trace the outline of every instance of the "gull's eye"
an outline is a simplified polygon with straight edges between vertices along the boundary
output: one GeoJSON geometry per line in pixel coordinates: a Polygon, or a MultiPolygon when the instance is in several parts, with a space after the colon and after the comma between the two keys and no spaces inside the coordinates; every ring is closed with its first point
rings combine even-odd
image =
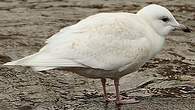
{"type": "Polygon", "coordinates": [[[160,19],[164,22],[168,22],[169,20],[169,18],[168,17],[164,17],[160,19]]]}

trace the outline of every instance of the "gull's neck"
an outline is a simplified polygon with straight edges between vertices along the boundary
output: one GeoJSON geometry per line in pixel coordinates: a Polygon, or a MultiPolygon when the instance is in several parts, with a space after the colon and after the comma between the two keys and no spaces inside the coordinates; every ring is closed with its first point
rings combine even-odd
{"type": "Polygon", "coordinates": [[[147,22],[147,18],[146,20],[141,18],[140,17],[140,15],[137,16],[139,16],[140,20],[140,21],[143,25],[146,29],[147,28],[148,29],[144,31],[147,33],[145,33],[147,38],[148,38],[149,41],[151,45],[151,48],[153,48],[151,52],[151,57],[152,57],[158,53],[162,48],[164,44],[165,40],[165,36],[161,35],[157,32],[156,31],[151,25],[151,24],[147,22]]]}

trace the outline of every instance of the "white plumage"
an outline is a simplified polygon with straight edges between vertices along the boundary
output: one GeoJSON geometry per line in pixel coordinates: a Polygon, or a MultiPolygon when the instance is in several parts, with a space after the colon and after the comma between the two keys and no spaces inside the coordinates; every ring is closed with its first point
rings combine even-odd
{"type": "Polygon", "coordinates": [[[53,67],[51,68],[58,67],[88,67],[101,69],[108,70],[118,69],[130,63],[135,62],[134,60],[144,59],[148,59],[149,56],[154,52],[149,48],[152,48],[146,36],[148,33],[148,37],[155,36],[148,32],[147,33],[146,27],[142,27],[142,25],[146,25],[144,21],[134,14],[126,13],[103,13],[94,15],[87,18],[72,26],[63,28],[61,31],[54,35],[45,42],[47,43],[38,53],[13,62],[8,63],[5,65],[17,65],[38,67],[34,69],[39,71],[43,70],[47,70],[44,68],[53,67]],[[138,22],[133,22],[136,18],[138,22]]]}
{"type": "MultiPolygon", "coordinates": [[[[68,70],[76,72],[76,73],[87,77],[104,79],[107,78],[115,79],[117,81],[121,77],[125,75],[135,71],[141,66],[149,59],[153,56],[160,51],[164,43],[165,36],[171,31],[181,26],[167,9],[158,5],[153,4],[143,8],[137,14],[127,13],[119,12],[121,13],[102,13],[90,16],[74,25],[61,29],[58,33],[54,34],[51,38],[47,39],[46,44],[39,52],[16,61],[6,63],[5,65],[14,65],[31,66],[37,71],[52,69],[61,67],[68,68],[68,70]]],[[[118,101],[121,99],[117,99],[118,101]]]]}

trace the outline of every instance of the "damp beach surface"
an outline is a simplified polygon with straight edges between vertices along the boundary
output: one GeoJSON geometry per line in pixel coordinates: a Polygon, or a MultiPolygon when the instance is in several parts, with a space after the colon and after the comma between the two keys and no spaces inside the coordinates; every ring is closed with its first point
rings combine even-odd
{"type": "MultiPolygon", "coordinates": [[[[121,1],[115,0],[95,0],[91,1],[87,0],[2,0],[0,4],[0,63],[2,64],[6,62],[18,59],[36,52],[44,45],[44,41],[62,28],[73,24],[91,15],[102,12],[129,12],[133,13],[145,6],[149,4],[154,3],[164,6],[169,9],[178,21],[189,26],[194,30],[195,28],[195,1],[193,0],[184,1],[178,0],[125,0],[121,1]]],[[[121,95],[135,97],[141,102],[139,103],[120,106],[122,110],[186,110],[193,110],[195,107],[195,40],[194,31],[189,34],[177,31],[166,37],[166,44],[161,52],[155,57],[148,62],[137,72],[127,75],[120,80],[121,95]]],[[[100,80],[88,79],[75,74],[60,70],[54,70],[43,72],[33,72],[29,67],[12,66],[6,67],[1,65],[0,69],[0,110],[87,110],[109,110],[118,109],[114,103],[105,104],[102,95],[102,89],[100,80]]],[[[114,91],[113,82],[107,83],[109,95],[113,95],[114,91]]]]}

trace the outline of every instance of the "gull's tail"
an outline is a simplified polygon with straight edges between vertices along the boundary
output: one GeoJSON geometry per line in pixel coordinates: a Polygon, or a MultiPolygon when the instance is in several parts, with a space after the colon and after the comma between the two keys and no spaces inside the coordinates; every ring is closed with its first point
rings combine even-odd
{"type": "Polygon", "coordinates": [[[10,62],[8,62],[2,65],[18,65],[25,66],[29,66],[28,63],[30,60],[31,59],[32,59],[37,55],[35,54],[28,56],[18,60],[10,62]]]}
{"type": "Polygon", "coordinates": [[[78,63],[68,59],[64,59],[58,58],[53,57],[48,54],[43,54],[38,53],[31,55],[15,61],[9,62],[2,65],[15,65],[28,66],[32,67],[35,71],[40,71],[52,69],[59,67],[84,67],[84,65],[78,63]]]}

